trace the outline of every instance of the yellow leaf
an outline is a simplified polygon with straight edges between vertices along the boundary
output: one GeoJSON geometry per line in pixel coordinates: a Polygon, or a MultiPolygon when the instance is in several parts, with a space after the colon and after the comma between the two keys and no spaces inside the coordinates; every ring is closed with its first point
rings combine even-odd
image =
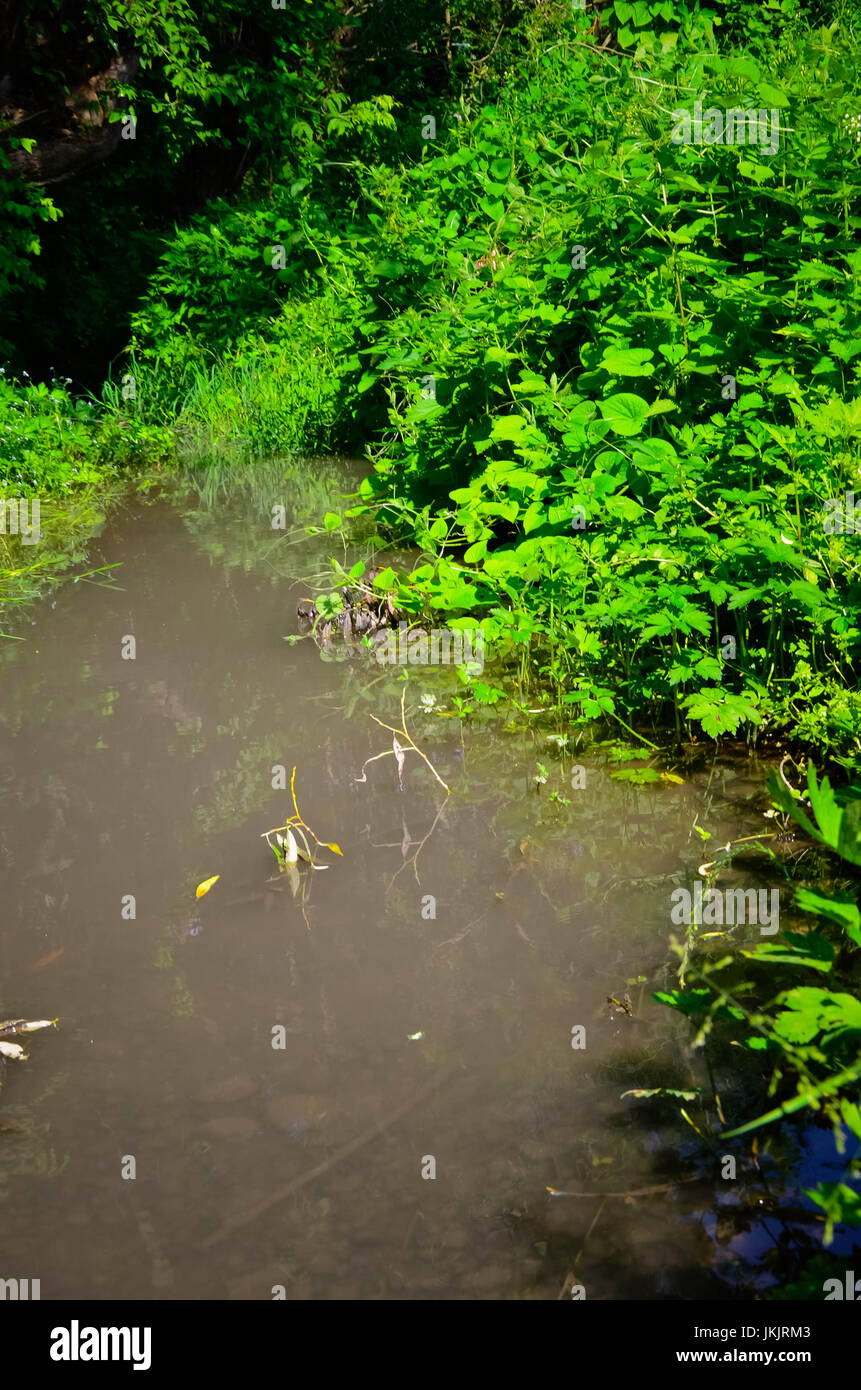
{"type": "Polygon", "coordinates": [[[216,875],[204,881],[197,886],[195,895],[198,900],[207,893],[219,879],[221,875],[216,875]]]}
{"type": "Polygon", "coordinates": [[[667,782],[675,784],[683,784],[684,780],[682,777],[670,772],[662,772],[659,774],[661,779],[667,782]]]}
{"type": "Polygon", "coordinates": [[[343,857],[343,852],[337,843],[333,842],[328,843],[326,847],[337,854],[343,857]]]}

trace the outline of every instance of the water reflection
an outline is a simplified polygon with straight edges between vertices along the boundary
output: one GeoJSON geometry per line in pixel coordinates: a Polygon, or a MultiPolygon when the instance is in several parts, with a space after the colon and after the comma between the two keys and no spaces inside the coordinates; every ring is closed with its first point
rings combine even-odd
{"type": "Polygon", "coordinates": [[[0,805],[3,879],[2,992],[5,1016],[61,1016],[61,1032],[32,1038],[30,1061],[7,1073],[0,1116],[0,1191],[6,1265],[42,1281],[42,1297],[268,1298],[282,1284],[289,1298],[556,1298],[573,1268],[591,1298],[728,1297],[770,1282],[768,1250],[781,1247],[781,1273],[801,1267],[821,1234],[797,1192],[783,1192],[773,1173],[767,1214],[759,1174],[727,1198],[695,1135],[682,1133],[675,1105],[619,1097],[630,1088],[707,1086],[684,1022],[649,998],[670,982],[668,895],[683,867],[696,871],[690,825],[705,818],[728,838],[761,828],[758,769],[727,761],[691,770],[684,786],[637,787],[613,780],[601,750],[553,753],[535,731],[506,728],[494,713],[463,726],[451,714],[452,672],[410,669],[406,705],[412,732],[452,796],[417,758],[407,759],[401,789],[394,758],[364,764],[390,745],[370,716],[398,725],[401,674],[360,661],[324,662],[312,641],[287,645],[308,580],[329,568],[328,539],[271,528],[273,496],[300,526],[346,485],[335,465],[261,477],[236,493],[129,499],[87,564],[119,564],[115,587],[70,586],[33,611],[27,642],[0,647],[0,805]],[[295,766],[302,818],[345,853],[306,878],[300,905],[260,836],[291,813],[282,775],[295,766]],[[534,787],[537,756],[566,789],[574,761],[586,768],[586,786],[552,803],[534,787]],[[218,873],[219,884],[197,901],[194,885],[218,873]],[[606,1007],[629,990],[633,1013],[606,1007]]]}

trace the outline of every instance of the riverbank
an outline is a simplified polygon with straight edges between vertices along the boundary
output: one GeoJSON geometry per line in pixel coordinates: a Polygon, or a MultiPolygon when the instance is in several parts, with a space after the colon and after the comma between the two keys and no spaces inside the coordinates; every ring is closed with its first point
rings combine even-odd
{"type": "MultiPolygon", "coordinates": [[[[399,604],[456,625],[480,625],[488,658],[516,682],[522,702],[563,708],[574,727],[610,715],[658,740],[734,736],[790,741],[850,770],[861,757],[860,644],[852,498],[860,480],[857,308],[861,250],[847,177],[860,161],[854,121],[857,43],[849,27],[816,28],[794,11],[774,33],[744,9],[723,29],[698,9],[657,35],[633,22],[609,53],[592,42],[586,17],[567,13],[551,36],[537,19],[523,31],[524,60],[482,98],[480,84],[421,120],[381,96],[307,129],[293,151],[290,178],[216,200],[169,238],[133,324],[127,370],[108,389],[100,425],[73,419],[75,437],[56,446],[65,487],[70,456],[110,469],[102,447],[78,442],[101,431],[120,468],[180,452],[223,468],[231,456],[362,449],[369,463],[359,494],[320,522],[341,538],[360,515],[387,539],[419,546],[423,563],[384,579],[399,604]],[[719,122],[714,112],[768,112],[766,127],[719,122]]],[[[473,681],[469,702],[498,701],[500,687],[473,681]]]]}

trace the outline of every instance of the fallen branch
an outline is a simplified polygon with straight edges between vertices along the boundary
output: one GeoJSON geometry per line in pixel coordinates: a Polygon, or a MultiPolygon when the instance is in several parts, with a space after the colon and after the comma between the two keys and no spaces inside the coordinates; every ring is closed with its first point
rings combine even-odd
{"type": "Polygon", "coordinates": [[[556,1196],[579,1198],[622,1198],[626,1199],[668,1192],[680,1183],[685,1182],[696,1181],[696,1175],[690,1175],[668,1183],[618,1192],[602,1192],[598,1191],[582,1192],[555,1189],[549,1186],[545,1190],[552,1196],[556,1196]]]}
{"type": "Polygon", "coordinates": [[[376,722],[394,735],[392,749],[367,759],[363,765],[360,776],[354,779],[355,783],[366,782],[365,768],[372,762],[388,756],[395,756],[398,765],[399,783],[403,789],[402,776],[405,751],[415,751],[426,764],[446,793],[450,795],[450,789],[444,782],[426,756],[415,744],[406,728],[405,713],[404,707],[406,688],[402,689],[401,704],[402,726],[398,728],[388,725],[374,715],[369,716],[376,722]],[[406,742],[406,748],[402,747],[398,740],[400,735],[406,742]]]}

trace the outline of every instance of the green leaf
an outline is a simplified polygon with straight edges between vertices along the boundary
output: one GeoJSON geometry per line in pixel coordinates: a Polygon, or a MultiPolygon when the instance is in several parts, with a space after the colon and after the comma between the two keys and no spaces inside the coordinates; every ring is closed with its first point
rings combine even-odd
{"type": "Polygon", "coordinates": [[[602,368],[613,375],[622,376],[647,376],[653,374],[655,369],[652,363],[653,355],[652,350],[641,348],[621,348],[613,347],[605,350],[600,364],[602,368]]]}
{"type": "Polygon", "coordinates": [[[491,439],[495,441],[510,441],[518,439],[522,434],[527,424],[526,420],[520,415],[506,415],[494,420],[491,431],[491,439]]]}
{"type": "Polygon", "coordinates": [[[661,773],[650,767],[645,768],[616,770],[610,773],[611,779],[627,782],[639,786],[661,782],[661,773]]]}
{"type": "Polygon", "coordinates": [[[824,916],[841,924],[849,936],[857,945],[861,946],[861,912],[856,901],[848,894],[833,894],[825,896],[808,889],[797,889],[795,899],[799,907],[806,912],[824,916]]]}
{"type": "Polygon", "coordinates": [[[861,1195],[844,1183],[820,1183],[815,1189],[804,1189],[805,1194],[826,1212],[827,1218],[823,1244],[827,1246],[831,1245],[833,1238],[833,1229],[836,1223],[854,1226],[861,1226],[861,1195]]]}
{"type": "Polygon", "coordinates": [[[491,200],[483,197],[479,199],[479,206],[494,222],[498,222],[503,216],[505,211],[505,206],[501,200],[491,200]]]}
{"type": "Polygon", "coordinates": [[[804,934],[784,932],[785,941],[763,943],[749,950],[742,950],[740,954],[764,963],[798,965],[826,972],[830,971],[835,957],[835,949],[826,938],[815,933],[804,934]]]}
{"type": "Polygon", "coordinates": [[[810,837],[826,845],[853,864],[861,865],[861,798],[856,798],[845,807],[840,806],[826,775],[818,783],[815,766],[811,762],[808,766],[808,788],[810,804],[816,823],[812,823],[775,773],[771,774],[768,785],[773,800],[799,824],[810,837]]]}
{"type": "Polygon", "coordinates": [[[654,992],[652,998],[675,1009],[688,1017],[699,1015],[707,1009],[712,995],[708,989],[703,988],[686,991],[676,990],[654,992]]]}
{"type": "Polygon", "coordinates": [[[602,417],[607,420],[613,432],[621,436],[628,437],[641,433],[648,413],[648,403],[642,398],[636,395],[627,393],[618,393],[598,402],[598,407],[602,417]]]}
{"type": "Polygon", "coordinates": [[[861,1062],[857,1062],[815,1087],[800,1094],[790,1101],[737,1128],[720,1133],[720,1139],[727,1139],[737,1137],[792,1114],[808,1106],[815,1106],[823,1096],[834,1094],[843,1087],[861,1078],[861,1062]]]}

